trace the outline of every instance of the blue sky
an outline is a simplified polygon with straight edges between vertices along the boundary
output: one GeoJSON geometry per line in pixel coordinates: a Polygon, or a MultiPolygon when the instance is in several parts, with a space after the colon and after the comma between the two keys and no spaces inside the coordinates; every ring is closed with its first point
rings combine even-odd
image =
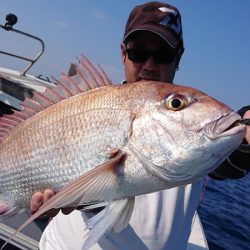
{"type": "MultiPolygon", "coordinates": [[[[125,0],[121,1],[113,0],[66,0],[41,1],[35,0],[1,0],[0,17],[0,23],[4,25],[6,13],[15,13],[18,17],[18,22],[14,27],[42,38],[46,44],[45,52],[39,61],[28,73],[37,75],[52,76],[58,77],[61,71],[66,72],[70,63],[76,61],[76,57],[83,53],[94,63],[100,63],[114,82],[118,83],[124,78],[123,67],[121,62],[120,45],[126,20],[132,8],[137,5],[146,2],[137,0],[125,0]]],[[[249,43],[250,39],[249,20],[250,1],[222,0],[169,0],[168,3],[176,6],[181,11],[182,17],[184,40],[186,50],[175,79],[176,83],[195,87],[222,101],[235,109],[249,104],[250,84],[250,54],[249,43]]],[[[15,51],[23,55],[35,55],[39,48],[39,44],[6,31],[0,30],[0,50],[15,51]]],[[[16,60],[11,60],[4,56],[0,55],[0,66],[13,68],[22,70],[26,65],[16,60]]]]}

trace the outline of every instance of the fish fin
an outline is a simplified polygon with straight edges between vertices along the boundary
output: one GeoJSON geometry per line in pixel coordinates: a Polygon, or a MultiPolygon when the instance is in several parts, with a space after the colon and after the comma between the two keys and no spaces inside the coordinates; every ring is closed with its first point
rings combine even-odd
{"type": "Polygon", "coordinates": [[[68,74],[62,73],[58,80],[52,77],[56,84],[55,86],[47,86],[45,92],[41,93],[39,92],[35,92],[32,98],[27,98],[21,103],[22,111],[16,111],[12,114],[5,115],[0,118],[0,144],[5,137],[9,134],[12,129],[25,120],[30,117],[34,115],[44,109],[58,102],[80,93],[96,88],[113,84],[101,67],[98,65],[99,68],[96,68],[86,57],[82,55],[77,65],[73,64],[70,65],[70,69],[68,74]]]}
{"type": "Polygon", "coordinates": [[[122,231],[129,223],[134,208],[135,198],[133,197],[132,199],[131,197],[125,205],[124,209],[123,209],[122,213],[120,213],[119,219],[113,227],[115,233],[118,233],[122,231]]]}
{"type": "Polygon", "coordinates": [[[113,158],[106,162],[98,166],[84,174],[72,182],[67,186],[61,190],[44,204],[40,209],[45,209],[44,212],[52,208],[71,207],[80,205],[98,203],[102,201],[110,202],[113,198],[120,182],[122,175],[123,163],[126,153],[119,151],[113,158]],[[47,208],[45,207],[50,206],[47,208]]]}
{"type": "Polygon", "coordinates": [[[114,157],[107,162],[100,165],[84,174],[72,182],[67,186],[57,193],[40,207],[40,209],[25,221],[10,237],[4,245],[4,246],[14,238],[18,232],[19,232],[34,220],[47,211],[53,208],[70,207],[87,204],[90,203],[106,201],[109,203],[111,202],[119,185],[119,182],[122,176],[121,170],[126,153],[119,151],[114,157]]]}
{"type": "Polygon", "coordinates": [[[3,221],[11,217],[24,211],[26,210],[24,209],[23,209],[13,206],[5,201],[0,201],[0,221],[3,221]]]}
{"type": "Polygon", "coordinates": [[[111,202],[110,205],[96,215],[91,218],[87,221],[87,227],[89,231],[86,236],[87,236],[82,249],[85,250],[89,249],[96,243],[100,240],[100,238],[106,234],[113,228],[115,232],[119,232],[123,230],[128,224],[131,217],[134,206],[135,197],[130,198],[111,202]]]}
{"type": "Polygon", "coordinates": [[[86,205],[83,207],[79,209],[85,211],[90,211],[94,209],[100,208],[104,208],[104,207],[108,206],[109,203],[107,202],[101,202],[97,203],[88,205],[86,205]]]}
{"type": "MultiPolygon", "coordinates": [[[[17,214],[24,212],[25,211],[24,207],[23,209],[13,206],[4,200],[3,202],[1,199],[0,204],[0,222],[1,222],[7,219],[12,217],[17,214]]],[[[1,250],[6,246],[16,234],[16,232],[14,236],[9,238],[2,246],[0,249],[1,250]]]]}

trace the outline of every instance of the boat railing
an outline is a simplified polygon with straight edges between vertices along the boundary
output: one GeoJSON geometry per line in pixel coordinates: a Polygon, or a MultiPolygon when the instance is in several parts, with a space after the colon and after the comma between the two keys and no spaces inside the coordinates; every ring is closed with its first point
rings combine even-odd
{"type": "Polygon", "coordinates": [[[14,32],[25,36],[35,40],[39,42],[41,46],[41,49],[37,55],[33,58],[26,57],[18,54],[4,51],[0,50],[0,54],[2,54],[13,57],[29,62],[28,66],[22,71],[21,70],[21,75],[25,76],[26,72],[32,67],[41,56],[43,53],[45,49],[45,45],[42,39],[40,38],[25,32],[20,30],[14,29],[13,27],[17,22],[17,16],[13,14],[10,14],[6,15],[6,21],[4,25],[0,24],[0,27],[6,31],[10,32],[14,32]]]}

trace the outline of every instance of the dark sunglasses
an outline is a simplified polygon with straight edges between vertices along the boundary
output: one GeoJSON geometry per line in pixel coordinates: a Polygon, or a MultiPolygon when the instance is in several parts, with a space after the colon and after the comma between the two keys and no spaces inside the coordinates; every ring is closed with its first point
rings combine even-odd
{"type": "Polygon", "coordinates": [[[125,45],[125,50],[128,56],[129,60],[134,61],[132,62],[142,63],[146,62],[150,57],[153,57],[154,61],[159,64],[167,64],[173,62],[176,56],[176,50],[175,50],[171,48],[164,47],[154,50],[149,50],[142,48],[126,48],[126,46],[125,45]]]}

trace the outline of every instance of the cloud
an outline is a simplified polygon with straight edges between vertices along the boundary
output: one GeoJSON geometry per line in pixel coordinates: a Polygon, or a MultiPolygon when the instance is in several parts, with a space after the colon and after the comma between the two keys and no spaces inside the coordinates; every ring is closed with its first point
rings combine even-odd
{"type": "Polygon", "coordinates": [[[69,28],[72,26],[70,24],[65,21],[61,20],[59,20],[51,19],[52,22],[59,26],[63,28],[69,28]]]}
{"type": "Polygon", "coordinates": [[[103,20],[106,19],[106,15],[102,12],[97,10],[94,10],[90,12],[91,16],[97,19],[103,20]]]}

